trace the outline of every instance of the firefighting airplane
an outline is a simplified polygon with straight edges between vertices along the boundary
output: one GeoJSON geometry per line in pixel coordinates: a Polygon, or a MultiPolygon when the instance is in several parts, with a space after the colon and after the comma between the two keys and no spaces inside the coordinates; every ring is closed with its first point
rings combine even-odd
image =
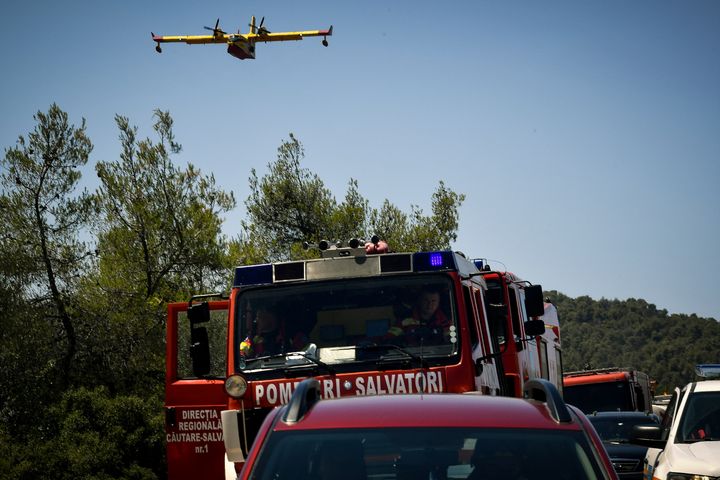
{"type": "Polygon", "coordinates": [[[255,59],[255,44],[259,42],[267,42],[301,40],[305,37],[318,36],[323,36],[322,45],[328,46],[327,36],[332,36],[332,26],[327,30],[319,30],[292,32],[281,32],[271,33],[264,25],[264,16],[256,27],[255,17],[251,16],[250,29],[247,34],[235,33],[227,33],[219,28],[219,18],[213,28],[205,26],[205,29],[212,31],[212,35],[168,36],[159,36],[151,32],[153,41],[157,42],[156,51],[162,53],[160,43],[183,42],[190,44],[227,43],[227,53],[239,59],[255,59]]]}

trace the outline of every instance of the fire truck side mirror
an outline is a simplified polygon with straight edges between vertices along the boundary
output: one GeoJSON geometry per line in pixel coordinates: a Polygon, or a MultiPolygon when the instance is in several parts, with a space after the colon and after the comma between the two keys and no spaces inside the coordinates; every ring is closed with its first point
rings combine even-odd
{"type": "Polygon", "coordinates": [[[190,354],[192,361],[192,367],[194,376],[199,378],[207,375],[211,371],[210,358],[210,353],[207,329],[204,327],[193,327],[191,330],[191,337],[190,354]]]}
{"type": "Polygon", "coordinates": [[[475,361],[475,376],[477,377],[482,375],[484,369],[483,358],[481,357],[482,358],[477,358],[475,361]]]}
{"type": "Polygon", "coordinates": [[[544,321],[540,320],[530,320],[525,322],[524,323],[525,335],[528,337],[534,337],[539,335],[543,335],[545,331],[545,326],[544,321]]]}
{"type": "Polygon", "coordinates": [[[198,303],[199,304],[190,305],[187,312],[188,318],[192,325],[208,322],[210,319],[210,310],[208,302],[198,303]]]}
{"type": "Polygon", "coordinates": [[[532,285],[524,287],[525,299],[525,306],[528,317],[538,317],[544,315],[544,304],[542,286],[540,285],[532,285]]]}

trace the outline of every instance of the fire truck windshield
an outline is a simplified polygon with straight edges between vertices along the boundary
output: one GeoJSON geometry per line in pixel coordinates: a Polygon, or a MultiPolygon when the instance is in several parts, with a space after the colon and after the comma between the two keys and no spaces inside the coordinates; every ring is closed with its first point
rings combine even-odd
{"type": "Polygon", "coordinates": [[[295,365],[329,367],[368,362],[408,361],[421,363],[428,358],[448,357],[459,352],[457,320],[453,286],[450,278],[441,274],[419,274],[274,285],[243,290],[238,296],[235,327],[237,370],[254,370],[291,367],[295,365]]]}

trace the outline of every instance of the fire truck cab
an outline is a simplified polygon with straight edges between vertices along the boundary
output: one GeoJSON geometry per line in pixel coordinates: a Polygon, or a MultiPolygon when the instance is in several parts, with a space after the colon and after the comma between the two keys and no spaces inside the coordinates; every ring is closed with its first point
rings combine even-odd
{"type": "Polygon", "coordinates": [[[564,375],[565,400],[587,413],[595,411],[652,411],[652,400],[653,396],[650,377],[645,373],[629,367],[611,367],[607,368],[567,372],[564,375]]]}
{"type": "Polygon", "coordinates": [[[361,247],[328,247],[318,259],[236,267],[230,298],[207,302],[212,295],[196,296],[188,303],[169,305],[167,332],[166,415],[168,478],[235,478],[265,417],[273,408],[287,403],[298,384],[308,376],[318,379],[322,398],[390,394],[435,393],[446,392],[517,396],[516,382],[509,389],[507,378],[513,374],[528,378],[550,376],[546,357],[541,357],[537,338],[545,338],[559,349],[558,331],[546,326],[541,287],[513,281],[516,304],[504,297],[504,305],[513,305],[523,316],[507,314],[505,326],[499,326],[500,314],[488,314],[488,271],[483,262],[452,251],[369,254],[361,247]],[[528,359],[513,366],[503,365],[517,351],[526,351],[528,359]]]}

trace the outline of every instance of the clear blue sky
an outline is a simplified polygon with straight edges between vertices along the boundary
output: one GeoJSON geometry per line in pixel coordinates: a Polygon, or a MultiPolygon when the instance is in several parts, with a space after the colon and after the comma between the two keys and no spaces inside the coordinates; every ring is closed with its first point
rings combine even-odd
{"type": "MultiPolygon", "coordinates": [[[[115,113],[128,116],[144,136],[150,135],[154,108],[170,110],[184,151],[175,161],[194,163],[238,196],[239,204],[224,226],[229,236],[239,232],[251,167],[263,174],[281,142],[293,131],[306,147],[305,167],[317,172],[340,200],[351,177],[359,181],[360,191],[378,208],[385,197],[407,212],[413,203],[429,211],[431,194],[441,179],[453,190],[466,194],[456,248],[472,256],[497,260],[522,277],[574,297],[642,298],[672,313],[695,313],[720,319],[718,274],[720,265],[720,1],[469,1],[465,2],[383,1],[346,2],[317,0],[291,1],[33,1],[5,0],[0,7],[0,146],[8,148],[35,126],[31,115],[56,101],[77,125],[84,116],[95,148],[90,162],[119,158],[115,113]],[[270,31],[336,28],[327,49],[316,39],[258,46],[256,61],[238,61],[221,46],[165,45],[163,55],[157,55],[149,34],[200,34],[219,17],[225,31],[245,30],[251,14],[264,17],[270,31]]],[[[88,167],[87,182],[93,184],[94,169],[88,167]]]]}

